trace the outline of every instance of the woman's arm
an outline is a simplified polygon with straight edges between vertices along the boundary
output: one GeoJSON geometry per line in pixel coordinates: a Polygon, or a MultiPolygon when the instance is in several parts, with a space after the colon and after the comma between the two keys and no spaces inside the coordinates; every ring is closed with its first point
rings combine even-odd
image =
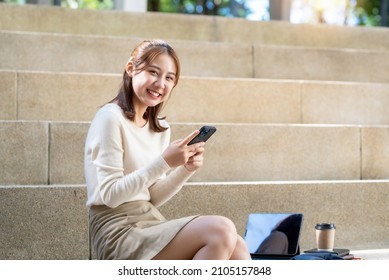
{"type": "Polygon", "coordinates": [[[178,143],[178,146],[191,151],[189,154],[189,159],[185,160],[184,164],[176,168],[165,178],[158,181],[153,185],[149,189],[151,198],[151,202],[156,206],[161,206],[176,194],[182,187],[185,182],[193,175],[195,171],[203,165],[204,143],[197,143],[187,147],[187,142],[190,141],[197,132],[196,131],[191,134],[184,140],[178,140],[177,142],[173,142],[173,146],[175,145],[174,143],[178,143]]]}
{"type": "Polygon", "coordinates": [[[106,205],[113,208],[123,203],[135,198],[143,193],[147,193],[147,188],[166,173],[170,168],[162,156],[157,156],[152,162],[145,166],[128,174],[124,174],[123,158],[124,154],[123,141],[124,134],[122,125],[115,114],[111,112],[104,112],[98,115],[91,126],[90,131],[88,148],[88,152],[93,167],[95,170],[96,183],[101,200],[106,205]]]}
{"type": "Polygon", "coordinates": [[[163,179],[159,180],[149,188],[151,198],[150,202],[157,207],[161,206],[173,197],[177,193],[179,192],[184,184],[195,172],[189,172],[184,166],[180,166],[175,169],[167,176],[163,179]]]}

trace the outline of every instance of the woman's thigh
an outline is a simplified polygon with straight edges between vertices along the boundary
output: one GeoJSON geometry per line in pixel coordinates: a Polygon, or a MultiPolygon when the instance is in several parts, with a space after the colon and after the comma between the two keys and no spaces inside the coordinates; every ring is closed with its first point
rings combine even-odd
{"type": "Polygon", "coordinates": [[[229,219],[221,216],[200,216],[194,219],[181,229],[169,244],[160,252],[153,259],[191,259],[205,246],[213,239],[230,235],[237,236],[235,225],[229,219]]]}

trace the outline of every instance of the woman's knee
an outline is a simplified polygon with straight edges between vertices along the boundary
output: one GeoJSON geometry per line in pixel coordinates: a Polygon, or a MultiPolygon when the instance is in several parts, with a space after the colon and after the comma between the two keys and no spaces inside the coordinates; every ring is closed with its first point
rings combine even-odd
{"type": "Polygon", "coordinates": [[[233,234],[236,234],[237,232],[235,225],[231,220],[223,216],[214,216],[216,220],[215,224],[221,228],[221,230],[226,231],[233,234]]]}
{"type": "Polygon", "coordinates": [[[221,246],[225,246],[227,248],[234,248],[237,241],[237,233],[236,228],[233,222],[229,219],[225,217],[221,216],[208,216],[209,220],[207,232],[210,241],[221,246]]]}

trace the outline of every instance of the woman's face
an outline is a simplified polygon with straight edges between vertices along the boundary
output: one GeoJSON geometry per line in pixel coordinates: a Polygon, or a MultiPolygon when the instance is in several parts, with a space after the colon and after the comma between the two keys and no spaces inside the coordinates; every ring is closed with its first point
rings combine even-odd
{"type": "Polygon", "coordinates": [[[133,102],[134,106],[138,107],[152,107],[158,105],[158,104],[167,100],[174,86],[176,77],[176,66],[173,59],[168,54],[160,54],[154,59],[150,65],[146,66],[144,70],[140,71],[134,70],[127,72],[132,75],[132,83],[135,94],[133,102]]]}

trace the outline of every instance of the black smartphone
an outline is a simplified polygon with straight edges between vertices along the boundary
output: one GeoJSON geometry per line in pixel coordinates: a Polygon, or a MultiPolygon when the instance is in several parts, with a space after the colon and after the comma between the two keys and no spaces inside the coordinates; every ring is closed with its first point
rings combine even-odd
{"type": "Polygon", "coordinates": [[[212,126],[204,126],[200,128],[200,133],[189,142],[188,145],[194,144],[200,142],[205,142],[216,132],[216,128],[212,126]]]}

